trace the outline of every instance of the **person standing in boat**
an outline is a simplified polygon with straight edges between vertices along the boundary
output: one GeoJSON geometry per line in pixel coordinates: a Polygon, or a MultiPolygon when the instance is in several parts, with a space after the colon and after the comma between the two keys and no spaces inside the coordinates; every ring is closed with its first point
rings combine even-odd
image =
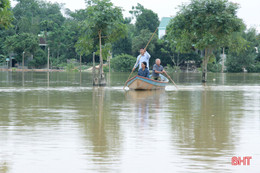
{"type": "Polygon", "coordinates": [[[147,67],[147,63],[146,62],[142,62],[141,65],[142,68],[138,70],[138,75],[144,77],[149,78],[149,71],[147,67]]]}
{"type": "Polygon", "coordinates": [[[164,69],[162,68],[164,67],[159,64],[161,63],[160,59],[156,59],[156,64],[153,65],[152,79],[157,80],[161,81],[159,80],[161,80],[160,75],[161,74],[165,73],[164,69]]]}
{"type": "Polygon", "coordinates": [[[147,49],[140,49],[140,54],[137,58],[136,64],[135,65],[133,69],[133,72],[139,65],[139,71],[142,67],[142,62],[146,62],[148,70],[149,70],[149,60],[151,56],[150,55],[146,50],[147,49]]]}

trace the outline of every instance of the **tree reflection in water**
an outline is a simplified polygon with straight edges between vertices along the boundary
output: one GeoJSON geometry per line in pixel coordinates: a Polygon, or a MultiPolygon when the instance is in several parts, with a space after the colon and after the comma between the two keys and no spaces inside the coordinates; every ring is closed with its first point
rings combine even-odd
{"type": "Polygon", "coordinates": [[[231,101],[232,97],[225,98],[225,92],[215,92],[204,90],[205,91],[183,92],[174,93],[174,99],[169,100],[173,106],[171,119],[172,123],[172,127],[173,145],[177,147],[181,155],[185,156],[184,161],[192,168],[203,170],[214,169],[216,172],[216,165],[213,163],[221,163],[218,169],[224,170],[223,166],[230,165],[230,159],[234,152],[234,148],[236,144],[236,140],[239,140],[239,135],[233,127],[232,129],[233,123],[235,121],[238,129],[240,123],[233,120],[232,111],[241,106],[242,103],[236,103],[236,107],[229,104],[231,101]],[[221,160],[224,158],[229,158],[225,160],[221,160]],[[184,100],[180,98],[187,98],[184,100]]]}
{"type": "Polygon", "coordinates": [[[110,93],[114,91],[107,90],[102,87],[94,87],[92,91],[92,99],[82,103],[81,104],[85,104],[85,107],[82,106],[83,109],[79,110],[82,117],[79,122],[83,125],[85,144],[86,149],[84,155],[88,156],[87,160],[91,159],[94,164],[97,165],[94,170],[114,172],[113,170],[117,167],[112,165],[118,165],[119,157],[121,151],[121,147],[122,139],[120,131],[119,116],[114,114],[116,113],[110,108],[114,105],[112,100],[118,100],[114,102],[119,102],[120,96],[118,97],[117,93],[110,93]]]}

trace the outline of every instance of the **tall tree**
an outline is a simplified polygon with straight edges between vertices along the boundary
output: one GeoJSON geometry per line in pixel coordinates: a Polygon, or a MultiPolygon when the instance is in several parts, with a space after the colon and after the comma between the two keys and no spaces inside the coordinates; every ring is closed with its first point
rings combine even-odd
{"type": "MultiPolygon", "coordinates": [[[[142,29],[138,36],[135,36],[133,39],[132,47],[133,55],[135,56],[139,55],[139,52],[140,48],[145,48],[146,45],[149,40],[153,34],[153,33],[148,30],[149,29],[144,29],[143,31],[142,29]]],[[[146,49],[152,54],[156,52],[154,52],[156,44],[158,38],[156,34],[151,41],[148,48],[146,49]]]]}
{"type": "Polygon", "coordinates": [[[0,3],[0,28],[3,27],[7,28],[7,27],[11,26],[11,21],[12,23],[13,18],[10,6],[10,1],[8,0],[1,0],[0,3]]]}
{"type": "Polygon", "coordinates": [[[132,6],[132,10],[131,10],[128,12],[132,15],[132,19],[137,18],[142,12],[145,8],[144,7],[144,6],[139,3],[137,3],[137,6],[132,6]]]}
{"type": "Polygon", "coordinates": [[[110,0],[87,0],[87,6],[86,11],[87,19],[82,23],[81,28],[81,36],[78,41],[76,45],[78,51],[82,54],[88,54],[96,48],[99,48],[100,65],[99,76],[99,84],[104,83],[103,64],[103,58],[102,47],[104,50],[107,46],[111,47],[111,43],[115,41],[121,37],[125,35],[126,27],[123,23],[123,18],[122,11],[119,7],[114,7],[110,0]]]}
{"type": "Polygon", "coordinates": [[[19,35],[15,35],[8,37],[5,41],[5,49],[9,50],[8,51],[8,52],[12,52],[16,53],[18,58],[15,59],[19,62],[21,62],[22,61],[21,56],[24,51],[27,55],[33,55],[38,48],[39,48],[38,41],[38,37],[34,35],[27,33],[23,33],[19,35]]]}
{"type": "Polygon", "coordinates": [[[16,6],[13,9],[14,16],[16,20],[14,24],[16,25],[16,33],[21,33],[25,32],[28,33],[39,34],[40,31],[50,31],[53,27],[54,25],[59,26],[61,26],[65,20],[61,12],[62,5],[57,3],[52,3],[36,0],[15,0],[18,2],[16,6]]]}
{"type": "Polygon", "coordinates": [[[127,35],[126,33],[125,37],[121,38],[112,44],[112,52],[113,56],[116,56],[122,54],[126,54],[131,55],[132,53],[132,38],[134,34],[134,26],[135,25],[131,24],[131,18],[125,18],[124,23],[127,27],[127,35]]]}
{"type": "Polygon", "coordinates": [[[136,28],[138,33],[139,32],[144,29],[148,29],[150,32],[154,32],[159,25],[159,20],[158,15],[151,10],[145,9],[144,9],[141,14],[137,17],[136,24],[136,28]]]}
{"type": "Polygon", "coordinates": [[[227,70],[230,72],[243,72],[243,69],[245,69],[249,71],[249,72],[254,71],[254,67],[257,60],[258,52],[257,54],[258,50],[257,48],[260,46],[260,42],[257,39],[257,32],[254,28],[250,28],[249,30],[244,32],[241,34],[244,39],[246,40],[246,45],[245,43],[244,49],[239,52],[238,52],[231,50],[229,52],[226,65],[227,65],[227,70]]]}
{"type": "Polygon", "coordinates": [[[132,14],[132,18],[136,18],[136,24],[135,22],[136,30],[136,35],[140,35],[138,34],[142,31],[141,30],[147,29],[151,32],[154,32],[159,25],[159,19],[157,14],[151,10],[145,8],[140,4],[138,2],[137,6],[134,7],[133,5],[132,10],[129,11],[130,14],[132,14]]]}
{"type": "Polygon", "coordinates": [[[172,19],[167,29],[167,39],[173,43],[176,47],[178,51],[182,52],[186,52],[191,51],[192,47],[194,47],[204,52],[204,55],[202,67],[202,82],[206,82],[207,78],[207,66],[209,59],[213,54],[214,49],[220,47],[224,44],[228,43],[228,40],[233,33],[241,31],[244,26],[242,20],[237,17],[238,4],[233,3],[226,0],[191,0],[191,3],[187,5],[182,5],[180,9],[175,18],[172,19]]]}

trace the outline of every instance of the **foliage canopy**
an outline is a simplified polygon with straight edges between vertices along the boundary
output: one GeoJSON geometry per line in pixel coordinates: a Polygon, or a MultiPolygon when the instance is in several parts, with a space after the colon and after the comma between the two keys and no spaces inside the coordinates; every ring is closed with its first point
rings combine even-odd
{"type": "Polygon", "coordinates": [[[125,35],[126,27],[123,23],[123,17],[121,8],[117,7],[114,7],[110,0],[86,0],[87,7],[85,11],[86,20],[82,22],[79,27],[81,28],[81,35],[76,45],[77,50],[82,54],[90,54],[92,51],[97,50],[98,47],[101,48],[106,45],[110,46],[112,45],[108,44],[113,42],[125,35]]]}
{"type": "Polygon", "coordinates": [[[182,5],[179,12],[177,14],[171,21],[167,29],[167,36],[169,40],[172,40],[178,50],[182,51],[180,52],[189,51],[193,47],[202,50],[208,48],[213,48],[224,45],[229,37],[232,33],[241,31],[244,25],[241,19],[237,17],[238,4],[230,2],[226,0],[192,0],[189,5],[182,5]]]}
{"type": "Polygon", "coordinates": [[[10,1],[8,0],[1,0],[0,3],[0,28],[3,27],[7,28],[7,27],[11,26],[11,21],[12,23],[13,18],[11,10],[10,1]]]}

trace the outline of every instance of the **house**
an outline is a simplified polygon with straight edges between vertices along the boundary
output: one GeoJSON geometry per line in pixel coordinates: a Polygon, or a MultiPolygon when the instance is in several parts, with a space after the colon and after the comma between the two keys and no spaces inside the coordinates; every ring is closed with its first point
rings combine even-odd
{"type": "Polygon", "coordinates": [[[172,18],[173,17],[163,17],[161,20],[160,24],[158,28],[158,36],[160,40],[165,34],[166,36],[166,28],[172,18]]]}
{"type": "MultiPolygon", "coordinates": [[[[38,34],[39,42],[39,46],[42,47],[46,47],[47,45],[46,37],[44,32],[42,30],[40,34],[38,34]]],[[[46,34],[49,35],[49,33],[46,34]]]]}

